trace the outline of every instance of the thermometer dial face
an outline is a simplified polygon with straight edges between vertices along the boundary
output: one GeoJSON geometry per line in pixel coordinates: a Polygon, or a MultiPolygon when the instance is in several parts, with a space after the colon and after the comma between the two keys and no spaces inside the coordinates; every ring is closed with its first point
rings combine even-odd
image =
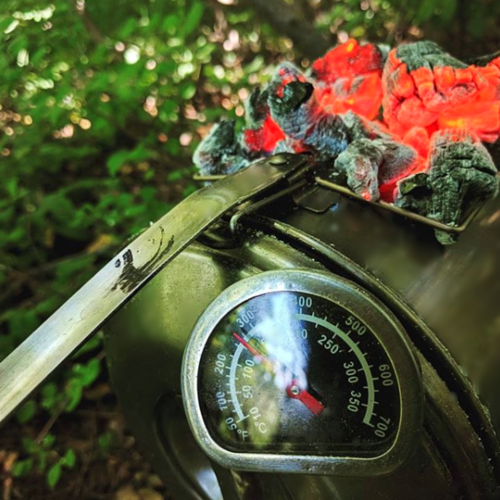
{"type": "Polygon", "coordinates": [[[404,330],[392,313],[379,301],[353,283],[331,274],[314,271],[287,270],[267,272],[241,281],[228,288],[202,314],[187,345],[183,366],[182,388],[187,417],[197,442],[212,459],[227,467],[246,470],[321,473],[349,475],[373,475],[390,472],[403,463],[416,444],[421,426],[423,397],[420,374],[404,330]]]}
{"type": "Polygon", "coordinates": [[[367,324],[350,311],[327,299],[308,293],[281,291],[254,297],[228,313],[215,327],[201,358],[199,385],[200,400],[209,431],[221,445],[234,451],[269,451],[287,454],[305,452],[316,454],[330,453],[368,456],[379,455],[390,448],[399,426],[400,410],[398,381],[390,358],[367,324]]]}

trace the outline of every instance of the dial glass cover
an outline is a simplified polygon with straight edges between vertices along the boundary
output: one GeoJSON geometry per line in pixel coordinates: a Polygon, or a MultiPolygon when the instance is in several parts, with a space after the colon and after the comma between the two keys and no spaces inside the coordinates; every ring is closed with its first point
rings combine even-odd
{"type": "Polygon", "coordinates": [[[377,335],[376,326],[362,319],[354,307],[348,307],[329,298],[308,291],[280,290],[260,294],[244,300],[229,311],[214,325],[201,353],[197,383],[200,411],[210,436],[221,447],[235,453],[260,453],[328,455],[369,458],[383,454],[391,448],[399,431],[401,414],[400,385],[392,360],[377,335]]]}

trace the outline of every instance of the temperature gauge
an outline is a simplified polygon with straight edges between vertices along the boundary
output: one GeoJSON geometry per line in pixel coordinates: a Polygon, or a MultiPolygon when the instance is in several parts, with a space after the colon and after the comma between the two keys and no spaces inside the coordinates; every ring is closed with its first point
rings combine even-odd
{"type": "Polygon", "coordinates": [[[233,285],[211,304],[197,324],[187,347],[183,371],[184,400],[192,429],[201,446],[213,459],[226,466],[248,470],[273,470],[352,474],[376,474],[394,469],[404,461],[413,446],[413,439],[420,427],[422,395],[420,377],[404,331],[392,314],[374,298],[353,284],[331,274],[301,271],[278,271],[264,273],[233,285]]]}

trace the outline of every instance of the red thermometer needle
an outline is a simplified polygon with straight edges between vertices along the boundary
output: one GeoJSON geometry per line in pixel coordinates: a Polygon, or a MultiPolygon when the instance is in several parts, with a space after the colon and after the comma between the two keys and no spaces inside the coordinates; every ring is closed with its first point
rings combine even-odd
{"type": "Polygon", "coordinates": [[[247,342],[239,335],[237,333],[233,332],[233,336],[254,356],[256,357],[260,357],[265,358],[265,357],[260,351],[253,347],[247,342]]]}
{"type": "MultiPolygon", "coordinates": [[[[299,400],[309,411],[315,415],[318,415],[324,409],[324,405],[319,400],[313,396],[306,390],[302,390],[296,385],[296,381],[293,381],[291,385],[286,390],[289,397],[299,400]]],[[[254,357],[269,361],[269,359],[261,352],[259,350],[252,346],[239,335],[233,331],[233,335],[254,357]]]]}
{"type": "Polygon", "coordinates": [[[311,395],[308,391],[299,389],[294,380],[291,385],[287,389],[287,393],[290,397],[294,399],[298,399],[301,403],[305,405],[308,410],[315,415],[319,414],[324,410],[324,406],[318,399],[311,395]]]}

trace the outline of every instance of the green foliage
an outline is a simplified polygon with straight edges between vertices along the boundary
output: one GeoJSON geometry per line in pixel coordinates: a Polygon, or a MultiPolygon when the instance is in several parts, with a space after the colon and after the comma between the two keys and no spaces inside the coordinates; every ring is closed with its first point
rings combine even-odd
{"type": "Polygon", "coordinates": [[[18,478],[26,476],[35,470],[39,473],[46,473],[47,484],[50,488],[54,488],[59,481],[63,468],[72,469],[76,464],[77,460],[75,450],[68,448],[62,457],[52,450],[56,439],[53,434],[48,434],[39,442],[25,437],[22,444],[23,450],[28,457],[17,461],[14,465],[12,472],[13,477],[18,478]]]}
{"type": "Polygon", "coordinates": [[[36,413],[37,407],[37,403],[33,400],[29,400],[20,407],[17,411],[16,416],[19,423],[23,424],[27,423],[32,420],[36,413]]]}
{"type": "MultiPolygon", "coordinates": [[[[168,211],[179,199],[193,192],[191,154],[207,125],[221,115],[241,115],[244,94],[236,91],[260,80],[257,74],[283,45],[277,37],[268,39],[274,48],[267,57],[261,57],[260,28],[250,11],[238,11],[229,25],[215,11],[216,6],[199,0],[80,2],[33,0],[5,0],[0,16],[0,163],[2,178],[0,193],[0,360],[6,356],[118,251],[123,242],[168,211]],[[223,47],[231,29],[241,34],[234,48],[223,47]]],[[[97,335],[78,350],[67,364],[53,376],[16,413],[16,422],[40,432],[48,421],[88,405],[87,393],[97,381],[105,378],[101,335],[97,335]]],[[[48,434],[40,443],[28,438],[18,445],[21,453],[13,468],[14,477],[43,473],[50,488],[56,487],[65,469],[75,466],[75,451],[58,441],[56,434],[48,434]]],[[[105,455],[113,442],[108,434],[99,437],[100,450],[105,455]]]]}
{"type": "MultiPolygon", "coordinates": [[[[243,104],[250,88],[266,80],[271,73],[270,63],[294,57],[291,41],[278,37],[270,23],[259,22],[249,1],[240,0],[236,7],[198,0],[128,0],[90,1],[4,0],[0,17],[0,204],[0,357],[4,358],[108,260],[126,240],[169,210],[176,202],[196,189],[192,181],[191,155],[200,138],[221,115],[242,120],[243,104]]],[[[484,40],[498,29],[500,2],[481,0],[471,5],[457,0],[324,0],[320,2],[290,1],[286,4],[305,10],[306,16],[333,39],[351,36],[389,42],[429,35],[452,49],[458,30],[463,30],[462,42],[484,40]]],[[[100,334],[89,341],[16,412],[16,424],[41,431],[47,421],[90,404],[86,395],[96,381],[106,379],[100,334]]],[[[57,485],[64,470],[76,466],[76,453],[49,432],[40,443],[27,438],[19,446],[22,452],[13,468],[14,477],[43,473],[51,489],[57,485]]],[[[113,436],[106,432],[97,439],[103,456],[113,445],[113,436]]]]}
{"type": "Polygon", "coordinates": [[[314,13],[318,26],[326,32],[332,32],[357,38],[363,38],[378,42],[394,43],[419,39],[425,37],[436,41],[458,56],[474,56],[499,50],[500,4],[497,0],[480,0],[473,2],[461,0],[417,0],[410,2],[406,0],[372,0],[368,1],[350,0],[324,2],[324,8],[317,9],[314,13]]]}
{"type": "Polygon", "coordinates": [[[107,431],[99,436],[97,441],[99,449],[102,455],[105,457],[116,444],[116,436],[113,432],[107,431]]]}
{"type": "Polygon", "coordinates": [[[68,449],[64,456],[60,457],[58,461],[53,464],[48,470],[47,475],[47,483],[50,488],[55,488],[61,476],[63,467],[70,469],[74,467],[76,463],[76,455],[73,449],[68,449]]]}

